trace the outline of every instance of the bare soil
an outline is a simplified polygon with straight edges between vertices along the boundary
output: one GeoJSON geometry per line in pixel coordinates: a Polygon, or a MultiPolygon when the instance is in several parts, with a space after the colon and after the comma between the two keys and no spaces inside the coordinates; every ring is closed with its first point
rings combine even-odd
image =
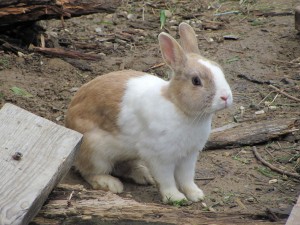
{"type": "MultiPolygon", "coordinates": [[[[115,70],[128,69],[147,71],[163,78],[168,74],[169,69],[165,66],[152,67],[163,62],[158,48],[157,35],[162,31],[168,32],[177,38],[177,25],[182,21],[187,21],[194,27],[198,36],[201,53],[206,57],[216,61],[223,66],[227,79],[231,86],[234,97],[234,106],[215,115],[213,127],[220,127],[236,120],[241,123],[250,123],[279,118],[300,118],[300,103],[276,92],[268,86],[269,82],[295,97],[300,98],[300,37],[294,27],[294,16],[292,12],[298,0],[286,0],[237,1],[157,1],[151,0],[146,2],[142,1],[124,1],[119,9],[113,14],[94,14],[66,20],[64,29],[60,20],[43,21],[39,22],[47,31],[43,33],[47,38],[53,40],[52,45],[94,54],[101,56],[100,61],[89,61],[50,57],[36,53],[28,53],[19,56],[8,52],[0,51],[0,107],[8,101],[36,114],[63,125],[65,113],[71,98],[81,85],[99,75],[115,70]],[[172,15],[166,19],[165,27],[160,29],[160,9],[169,10],[172,15]],[[32,95],[20,94],[12,91],[12,87],[19,87],[32,95]],[[260,14],[270,12],[288,12],[284,15],[277,14],[270,16],[260,14]],[[238,11],[240,13],[216,16],[215,13],[238,11]],[[241,78],[241,74],[263,83],[260,84],[241,78]],[[224,39],[224,35],[234,36],[238,40],[224,39]],[[264,110],[264,114],[255,116],[255,112],[264,110]]],[[[206,194],[205,204],[197,203],[183,207],[183,210],[189,209],[214,210],[218,212],[244,212],[256,214],[265,214],[268,208],[283,217],[287,217],[298,196],[300,189],[299,180],[271,171],[260,163],[254,156],[250,146],[240,148],[215,150],[202,152],[197,163],[196,181],[206,194]]],[[[259,153],[267,160],[279,168],[293,172],[300,172],[300,147],[299,143],[300,131],[295,131],[288,135],[257,146],[259,153]]],[[[126,182],[123,196],[139,201],[160,203],[160,196],[155,186],[140,186],[126,182]]],[[[76,173],[72,172],[62,182],[75,183],[85,183],[76,173]]]]}

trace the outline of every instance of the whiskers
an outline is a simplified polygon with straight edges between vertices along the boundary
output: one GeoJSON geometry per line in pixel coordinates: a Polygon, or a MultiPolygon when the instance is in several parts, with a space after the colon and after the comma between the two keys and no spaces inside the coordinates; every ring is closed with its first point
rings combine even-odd
{"type": "Polygon", "coordinates": [[[194,124],[199,124],[201,121],[206,120],[209,116],[210,118],[211,113],[209,112],[207,112],[207,110],[209,106],[210,105],[207,104],[203,105],[203,107],[200,107],[202,108],[198,111],[193,119],[192,121],[191,119],[191,125],[194,124]]]}

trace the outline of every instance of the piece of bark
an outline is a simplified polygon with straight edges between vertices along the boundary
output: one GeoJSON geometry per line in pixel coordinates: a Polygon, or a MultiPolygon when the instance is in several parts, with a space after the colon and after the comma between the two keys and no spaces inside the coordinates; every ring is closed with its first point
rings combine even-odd
{"type": "Polygon", "coordinates": [[[296,130],[296,129],[300,129],[300,119],[292,118],[287,118],[283,119],[277,119],[273,120],[261,121],[259,123],[243,124],[237,127],[223,131],[219,132],[215,132],[211,134],[210,138],[206,145],[206,149],[210,150],[215,149],[219,149],[232,147],[236,147],[248,145],[252,145],[260,143],[266,142],[273,139],[290,133],[296,130]]]}
{"type": "Polygon", "coordinates": [[[34,225],[66,224],[64,225],[79,224],[89,225],[94,224],[144,224],[218,224],[226,225],[233,224],[248,224],[253,225],[274,224],[283,224],[284,220],[277,221],[277,223],[254,219],[258,216],[244,213],[221,213],[207,212],[199,210],[191,210],[183,207],[179,208],[166,205],[149,203],[140,203],[130,199],[126,199],[112,193],[99,190],[86,190],[80,185],[59,185],[53,192],[48,201],[43,207],[35,219],[29,224],[34,225]]]}
{"type": "Polygon", "coordinates": [[[0,26],[13,24],[20,22],[36,21],[42,19],[48,19],[55,18],[60,19],[63,17],[67,18],[71,17],[78,16],[95,13],[106,12],[114,12],[117,7],[121,4],[121,0],[36,0],[38,1],[30,0],[1,0],[0,7],[0,26]]]}

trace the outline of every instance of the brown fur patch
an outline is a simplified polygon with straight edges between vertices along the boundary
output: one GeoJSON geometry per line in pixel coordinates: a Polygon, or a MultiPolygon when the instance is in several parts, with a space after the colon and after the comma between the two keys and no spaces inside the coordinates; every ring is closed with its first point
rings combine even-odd
{"type": "Polygon", "coordinates": [[[87,133],[96,129],[100,129],[113,134],[118,133],[119,129],[117,125],[117,121],[120,110],[120,104],[126,89],[127,81],[131,78],[143,75],[146,73],[130,70],[126,70],[122,71],[114,72],[100,76],[83,85],[74,96],[69,106],[66,117],[66,127],[70,128],[84,134],[80,150],[75,161],[75,165],[84,177],[98,172],[94,170],[94,166],[90,159],[92,156],[93,150],[90,146],[88,134],[87,133]]]}
{"type": "Polygon", "coordinates": [[[66,117],[66,126],[83,134],[96,128],[99,128],[112,133],[115,133],[119,131],[117,124],[118,115],[120,111],[120,106],[126,87],[127,81],[131,78],[143,75],[146,73],[130,70],[125,70],[123,71],[114,72],[100,76],[83,85],[78,91],[72,100],[69,106],[66,117]]]}

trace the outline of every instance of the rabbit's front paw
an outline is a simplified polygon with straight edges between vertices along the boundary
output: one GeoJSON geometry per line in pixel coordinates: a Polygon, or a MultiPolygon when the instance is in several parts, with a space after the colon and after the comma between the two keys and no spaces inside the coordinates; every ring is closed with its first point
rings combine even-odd
{"type": "Polygon", "coordinates": [[[170,192],[166,192],[162,193],[163,198],[163,202],[166,203],[168,203],[178,201],[187,201],[187,197],[186,199],[185,195],[178,191],[168,191],[170,192]]]}
{"type": "Polygon", "coordinates": [[[204,199],[204,194],[202,190],[200,189],[199,189],[196,185],[191,188],[188,188],[184,189],[187,191],[184,192],[189,200],[195,202],[196,202],[200,201],[204,199]]]}
{"type": "Polygon", "coordinates": [[[93,176],[89,176],[86,180],[90,183],[94,190],[95,189],[99,189],[103,190],[110,191],[113,193],[122,193],[123,189],[123,185],[121,181],[117,178],[114,177],[110,175],[95,175],[93,176]]]}

